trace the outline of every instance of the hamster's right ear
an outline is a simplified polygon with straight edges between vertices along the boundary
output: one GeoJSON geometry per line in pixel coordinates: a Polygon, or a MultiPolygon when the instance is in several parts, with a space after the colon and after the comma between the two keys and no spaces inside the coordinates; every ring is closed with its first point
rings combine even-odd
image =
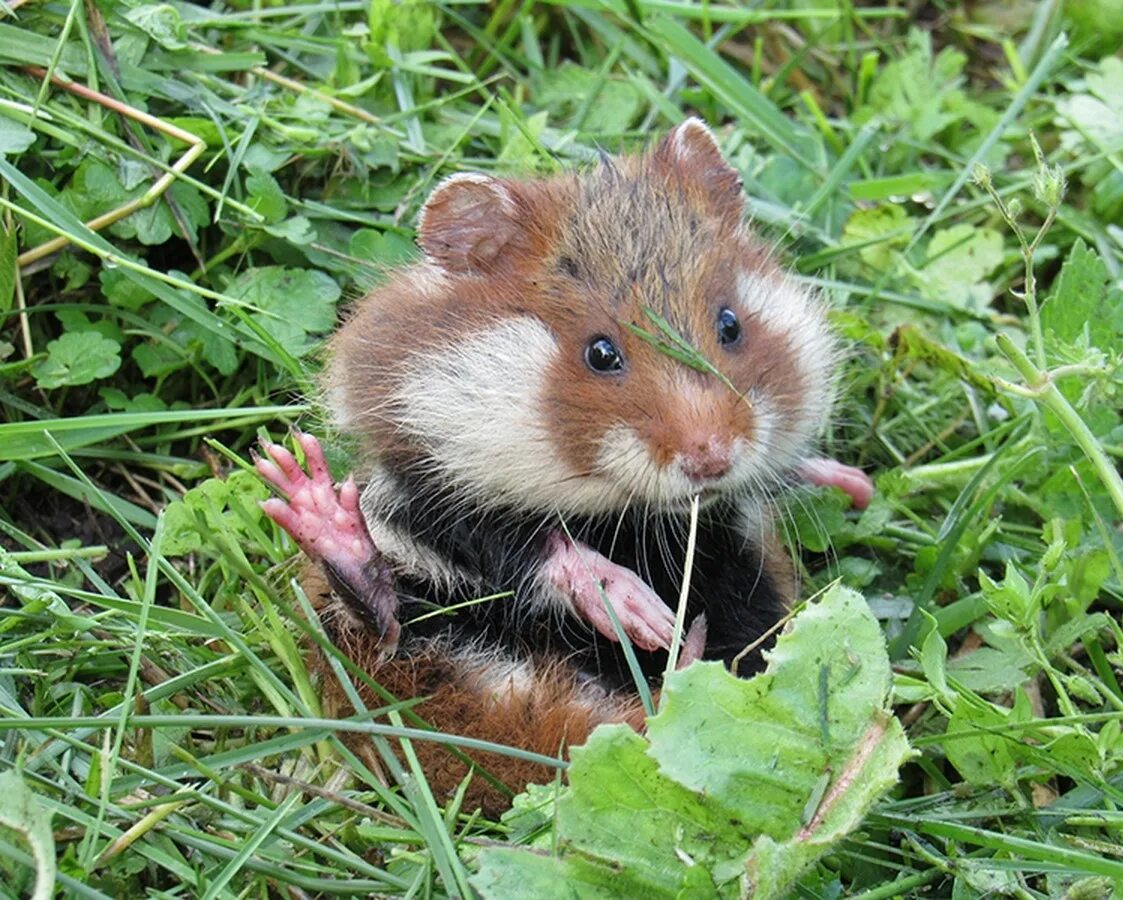
{"type": "Polygon", "coordinates": [[[419,221],[418,240],[423,251],[443,269],[457,274],[486,273],[501,267],[505,258],[518,250],[526,231],[520,226],[517,205],[511,192],[502,181],[483,174],[463,173],[450,176],[436,187],[422,208],[419,221]]]}

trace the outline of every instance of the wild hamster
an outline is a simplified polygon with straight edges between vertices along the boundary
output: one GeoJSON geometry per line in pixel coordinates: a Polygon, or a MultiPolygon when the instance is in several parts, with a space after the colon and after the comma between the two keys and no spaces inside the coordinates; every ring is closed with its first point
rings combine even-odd
{"type": "MultiPolygon", "coordinates": [[[[268,500],[264,508],[325,571],[343,606],[328,604],[337,642],[393,693],[430,698],[417,709],[440,729],[553,754],[604,720],[642,721],[642,713],[607,601],[653,686],[665,669],[682,580],[691,501],[698,496],[701,506],[687,609],[688,655],[721,660],[744,675],[760,667],[760,639],[784,616],[795,591],[790,563],[773,534],[769,512],[777,495],[800,479],[840,486],[864,506],[872,486],[859,470],[813,456],[812,447],[830,409],[838,351],[820,300],[787,274],[745,226],[741,181],[700,119],[687,119],[647,153],[604,159],[592,170],[529,180],[460,173],[439,184],[423,207],[418,238],[425,259],[399,271],[359,302],[329,345],[325,397],[337,427],[356,438],[363,454],[358,477],[335,489],[315,438],[300,434],[309,472],[284,448],[267,443],[258,470],[289,499],[268,500]]],[[[487,761],[515,786],[527,773],[487,761]]],[[[450,787],[464,769],[449,764],[450,787]]]]}

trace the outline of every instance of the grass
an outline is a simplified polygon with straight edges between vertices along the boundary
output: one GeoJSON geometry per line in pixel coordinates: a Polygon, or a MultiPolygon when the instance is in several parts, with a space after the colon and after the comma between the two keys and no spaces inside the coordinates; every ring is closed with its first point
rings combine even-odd
{"type": "Polygon", "coordinates": [[[297,421],[314,423],[315,348],[347,301],[412,253],[412,225],[429,188],[455,170],[550,171],[641,144],[693,111],[712,122],[744,179],[756,223],[805,279],[832,297],[836,326],[852,347],[827,450],[876,474],[879,495],[862,515],[827,493],[796,497],[785,519],[809,593],[837,579],[864,592],[885,629],[895,664],[894,700],[918,755],[864,825],[804,877],[798,896],[1099,897],[1119,888],[1123,755],[1121,500],[1123,295],[1123,70],[1111,5],[1090,3],[697,4],[664,0],[433,3],[346,0],[279,5],[8,4],[0,22],[0,668],[0,758],[35,795],[21,815],[16,787],[0,799],[5,893],[31,892],[37,809],[50,811],[60,891],[72,896],[330,894],[465,895],[475,847],[510,838],[510,829],[430,793],[408,748],[398,760],[389,743],[431,738],[406,702],[337,723],[325,718],[303,648],[318,640],[345,686],[362,677],[324,643],[292,578],[292,547],[257,511],[263,489],[242,462],[261,431],[279,439],[297,421]],[[373,772],[339,740],[341,729],[369,733],[384,772],[373,772]]]}

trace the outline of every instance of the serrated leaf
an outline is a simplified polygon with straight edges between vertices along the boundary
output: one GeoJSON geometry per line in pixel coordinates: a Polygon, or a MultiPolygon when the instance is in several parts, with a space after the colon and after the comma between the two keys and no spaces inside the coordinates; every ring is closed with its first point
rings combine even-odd
{"type": "Polygon", "coordinates": [[[914,221],[906,212],[903,206],[895,203],[885,203],[875,207],[856,210],[847,221],[843,231],[842,240],[844,245],[856,244],[861,245],[858,254],[862,260],[879,271],[888,270],[894,264],[894,251],[902,248],[908,243],[914,221]]]}
{"type": "Polygon", "coordinates": [[[949,46],[933,58],[930,35],[914,29],[909,35],[909,53],[885,65],[873,81],[868,105],[854,117],[856,122],[863,123],[871,118],[874,112],[890,122],[907,125],[913,137],[921,141],[927,141],[961,116],[953,110],[967,57],[960,51],[949,46]]]}
{"type": "Polygon", "coordinates": [[[182,499],[169,504],[165,512],[165,530],[162,551],[171,556],[182,555],[207,548],[213,550],[216,545],[216,535],[228,535],[238,540],[246,537],[251,527],[263,518],[258,502],[268,497],[268,490],[255,474],[239,470],[232,473],[225,479],[210,478],[185,493],[182,499]]]}
{"type": "Polygon", "coordinates": [[[188,47],[185,41],[186,29],[176,8],[169,4],[145,4],[129,10],[124,14],[126,18],[165,48],[171,50],[176,50],[188,47]]]}
{"type": "Polygon", "coordinates": [[[758,831],[783,840],[802,825],[803,807],[826,767],[846,757],[877,711],[884,709],[890,684],[889,664],[881,631],[860,594],[836,587],[820,602],[805,609],[769,655],[768,671],[745,683],[716,666],[694,666],[669,678],[662,714],[651,721],[652,754],[659,759],[664,772],[689,787],[713,797],[742,816],[751,811],[758,831]],[[701,706],[680,700],[688,685],[705,679],[705,694],[711,702],[701,706]],[[720,742],[726,750],[715,753],[714,741],[720,742]]]}
{"type": "Polygon", "coordinates": [[[99,378],[105,378],[116,372],[120,365],[120,344],[93,331],[69,332],[47,345],[48,357],[34,365],[31,371],[39,387],[46,389],[87,384],[99,378]]]}
{"type": "Polygon", "coordinates": [[[556,857],[517,849],[483,850],[475,883],[485,898],[535,897],[785,897],[801,873],[860,823],[873,802],[896,781],[898,767],[910,753],[900,725],[887,708],[891,676],[881,630],[862,597],[838,586],[795,618],[770,655],[766,672],[748,681],[736,678],[717,663],[699,663],[667,678],[661,712],[649,721],[647,739],[621,725],[599,727],[584,747],[573,749],[568,787],[557,802],[557,829],[560,851],[556,857]]]}
{"type": "Polygon", "coordinates": [[[293,216],[286,220],[273,225],[266,226],[265,231],[269,234],[296,245],[308,245],[316,239],[316,232],[307,218],[303,216],[293,216]]]}
{"type": "Polygon", "coordinates": [[[87,220],[121,205],[130,199],[129,193],[119,180],[117,174],[112,167],[92,157],[86,157],[76,170],[67,188],[61,195],[62,202],[80,219],[87,220]]]}
{"type": "Polygon", "coordinates": [[[1114,349],[1116,338],[1123,333],[1123,310],[1117,296],[1111,296],[1108,291],[1109,273],[1096,251],[1088,247],[1081,238],[1073,246],[1061,269],[1053,291],[1041,309],[1041,327],[1069,344],[1077,342],[1087,328],[1090,342],[1102,350],[1114,349]]]}
{"type": "Polygon", "coordinates": [[[1071,94],[1057,101],[1057,109],[1061,117],[1061,124],[1071,124],[1074,129],[1062,132],[1062,145],[1077,150],[1090,143],[1097,149],[1111,151],[1123,147],[1123,60],[1109,56],[1101,60],[1085,79],[1089,92],[1071,94]]]}
{"type": "MultiPolygon", "coordinates": [[[[947,732],[958,736],[946,741],[944,748],[948,760],[966,781],[972,784],[987,787],[997,784],[1012,787],[1015,781],[1017,739],[1001,731],[1004,726],[1029,718],[1017,706],[1012,710],[1004,710],[971,696],[961,695],[954,713],[948,721],[947,732]],[[963,732],[972,732],[964,737],[963,732]]],[[[1018,698],[1025,697],[1019,693],[1018,698]]]]}
{"type": "Polygon", "coordinates": [[[283,219],[287,208],[287,204],[284,194],[275,178],[267,173],[259,173],[249,176],[246,180],[245,185],[247,193],[246,204],[261,214],[267,223],[276,223],[283,219]]]}
{"type": "Polygon", "coordinates": [[[349,254],[358,259],[375,264],[380,267],[396,266],[411,261],[416,258],[417,251],[412,241],[397,232],[390,231],[382,232],[372,229],[360,229],[353,234],[349,243],[349,254]]]}
{"type": "Polygon", "coordinates": [[[1002,263],[1004,251],[1003,236],[995,230],[963,223],[935,232],[928,246],[927,254],[929,261],[917,275],[917,286],[925,296],[965,308],[982,308],[992,300],[992,292],[984,280],[1002,263]]]}

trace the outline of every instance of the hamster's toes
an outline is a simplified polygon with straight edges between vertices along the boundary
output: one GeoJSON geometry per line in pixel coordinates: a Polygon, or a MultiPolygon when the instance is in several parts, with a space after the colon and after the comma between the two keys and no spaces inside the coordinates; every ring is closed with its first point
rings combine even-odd
{"type": "Polygon", "coordinates": [[[801,477],[812,484],[819,486],[832,486],[838,488],[851,497],[853,505],[856,509],[865,509],[871,501],[874,491],[873,481],[862,470],[829,458],[813,458],[804,463],[798,470],[801,477]]]}
{"type": "Polygon", "coordinates": [[[377,553],[358,508],[358,489],[350,477],[337,489],[333,483],[319,443],[314,437],[297,432],[296,437],[304,451],[308,469],[307,474],[292,453],[282,446],[263,440],[261,446],[266,456],[256,459],[256,470],[287,499],[273,498],[262,503],[265,513],[285,530],[312,560],[330,562],[341,570],[369,563],[377,553]]]}
{"type": "Polygon", "coordinates": [[[574,613],[611,641],[619,641],[619,635],[604,603],[610,604],[623,630],[634,644],[645,650],[665,649],[670,646],[674,625],[674,613],[650,586],[632,570],[614,563],[590,547],[558,535],[551,543],[551,553],[546,563],[546,577],[567,599],[574,613]]]}
{"type": "Polygon", "coordinates": [[[265,513],[294,539],[308,557],[322,566],[335,592],[366,621],[379,629],[389,650],[397,643],[399,627],[396,617],[397,601],[393,577],[381,554],[374,545],[359,507],[359,489],[350,475],[337,489],[333,482],[320,444],[313,436],[297,431],[293,433],[305,455],[307,473],[288,449],[263,439],[261,446],[266,456],[255,459],[256,469],[268,483],[286,497],[265,500],[261,505],[265,513]]]}

